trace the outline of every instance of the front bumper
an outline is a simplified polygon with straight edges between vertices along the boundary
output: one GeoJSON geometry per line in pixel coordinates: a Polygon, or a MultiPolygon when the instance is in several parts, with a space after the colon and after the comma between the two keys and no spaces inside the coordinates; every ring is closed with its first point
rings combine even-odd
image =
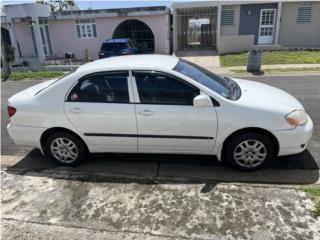
{"type": "Polygon", "coordinates": [[[307,144],[310,140],[312,136],[313,130],[313,123],[310,117],[308,117],[308,120],[306,124],[301,126],[297,126],[296,128],[288,130],[284,130],[272,131],[279,143],[279,149],[278,156],[282,156],[296,154],[301,152],[305,150],[307,146],[307,144]]]}
{"type": "Polygon", "coordinates": [[[15,125],[11,123],[10,122],[7,126],[7,130],[10,137],[16,144],[31,147],[42,149],[41,148],[40,140],[42,133],[47,129],[39,127],[25,126],[15,125]]]}

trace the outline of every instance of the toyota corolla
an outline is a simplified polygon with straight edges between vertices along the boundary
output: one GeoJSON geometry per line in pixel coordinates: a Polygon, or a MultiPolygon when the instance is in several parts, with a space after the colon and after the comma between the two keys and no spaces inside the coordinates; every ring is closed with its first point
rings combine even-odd
{"type": "Polygon", "coordinates": [[[240,170],[253,170],[265,166],[277,156],[295,154],[304,151],[312,135],[313,123],[300,102],[284,91],[258,82],[232,78],[221,77],[194,64],[172,56],[152,55],[138,55],[136,56],[124,56],[98,60],[84,65],[60,79],[43,82],[27,89],[15,95],[8,100],[8,111],[10,122],[7,128],[11,138],[18,144],[39,148],[41,152],[58,164],[68,166],[74,166],[85,160],[88,153],[103,152],[193,154],[215,155],[219,159],[240,170]]]}

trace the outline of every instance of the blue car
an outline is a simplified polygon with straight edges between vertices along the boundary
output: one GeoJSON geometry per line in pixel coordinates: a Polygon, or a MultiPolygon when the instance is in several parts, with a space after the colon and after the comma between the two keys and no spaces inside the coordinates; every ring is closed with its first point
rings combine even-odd
{"type": "Polygon", "coordinates": [[[115,56],[128,55],[137,54],[139,53],[138,49],[130,38],[122,38],[120,39],[109,39],[102,43],[101,50],[100,48],[99,54],[99,58],[105,58],[115,56]]]}

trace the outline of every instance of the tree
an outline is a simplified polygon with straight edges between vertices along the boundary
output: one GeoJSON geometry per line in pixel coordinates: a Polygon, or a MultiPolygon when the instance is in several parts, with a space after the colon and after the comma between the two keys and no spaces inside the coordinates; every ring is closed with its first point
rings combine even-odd
{"type": "Polygon", "coordinates": [[[10,70],[10,62],[14,60],[14,50],[12,46],[11,47],[11,42],[9,38],[8,40],[8,31],[4,29],[5,28],[1,28],[1,62],[2,78],[4,81],[8,79],[10,75],[11,71],[10,70]]]}
{"type": "Polygon", "coordinates": [[[36,3],[41,4],[45,4],[50,5],[51,9],[51,11],[58,11],[67,10],[71,8],[77,8],[76,4],[74,0],[37,0],[36,3]]]}

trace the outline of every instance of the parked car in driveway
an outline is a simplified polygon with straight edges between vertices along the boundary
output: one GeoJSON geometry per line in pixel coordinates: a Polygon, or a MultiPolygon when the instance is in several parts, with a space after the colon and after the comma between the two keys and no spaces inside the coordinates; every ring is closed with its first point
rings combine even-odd
{"type": "Polygon", "coordinates": [[[138,54],[139,52],[138,48],[137,48],[132,40],[128,38],[125,38],[121,39],[109,39],[102,43],[101,50],[100,48],[99,54],[99,58],[105,58],[114,56],[129,55],[138,54]]]}
{"type": "Polygon", "coordinates": [[[267,165],[274,157],[299,153],[306,149],[307,144],[312,135],[313,124],[300,102],[286,92],[268,85],[246,80],[221,77],[194,64],[172,56],[156,55],[134,55],[97,60],[79,67],[76,71],[60,79],[43,82],[27,89],[15,95],[8,100],[8,113],[11,120],[7,130],[15,143],[38,148],[55,162],[62,165],[73,166],[85,160],[87,153],[104,152],[194,154],[216,155],[219,160],[225,161],[232,166],[242,170],[254,170],[267,165]]]}

